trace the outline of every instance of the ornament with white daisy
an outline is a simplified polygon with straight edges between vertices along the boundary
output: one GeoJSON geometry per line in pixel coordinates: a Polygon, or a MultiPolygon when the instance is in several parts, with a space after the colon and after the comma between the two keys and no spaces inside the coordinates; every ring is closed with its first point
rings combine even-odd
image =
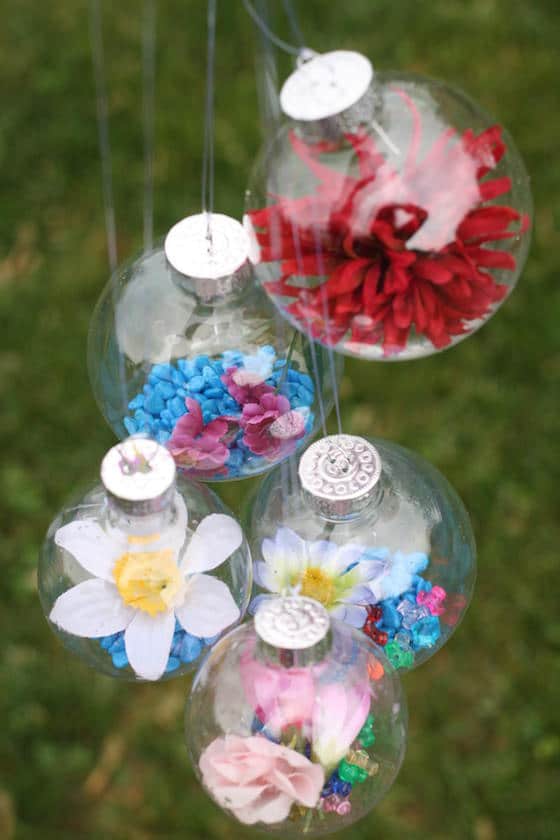
{"type": "Polygon", "coordinates": [[[251,586],[251,556],[240,525],[214,493],[205,487],[177,476],[174,461],[167,449],[149,438],[134,436],[109,450],[101,465],[101,482],[63,510],[49,528],[40,557],[38,578],[41,603],[50,625],[65,646],[91,666],[108,675],[130,679],[155,681],[192,671],[204,651],[225,631],[241,620],[247,608],[251,586]]]}

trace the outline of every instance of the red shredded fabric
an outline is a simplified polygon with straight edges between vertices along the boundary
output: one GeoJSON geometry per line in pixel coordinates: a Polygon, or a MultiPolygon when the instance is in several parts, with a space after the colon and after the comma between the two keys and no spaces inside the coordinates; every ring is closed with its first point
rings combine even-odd
{"type": "Polygon", "coordinates": [[[512,189],[509,176],[483,180],[502,158],[506,149],[500,126],[493,126],[477,136],[469,129],[459,138],[450,127],[441,133],[421,162],[417,161],[422,128],[416,107],[405,91],[398,91],[413,117],[412,140],[405,160],[397,172],[379,151],[374,140],[365,133],[345,135],[354,150],[358,166],[357,177],[336,171],[319,160],[325,144],[309,145],[292,132],[289,137],[293,150],[319,181],[314,193],[294,200],[279,196],[273,205],[249,213],[260,246],[262,262],[280,261],[281,278],[264,284],[271,294],[282,297],[286,311],[313,337],[331,345],[344,341],[368,345],[381,345],[385,356],[396,355],[405,348],[412,329],[439,349],[448,345],[454,337],[470,332],[470,321],[485,317],[510,288],[495,281],[488,269],[515,270],[515,259],[510,253],[483,245],[519,236],[528,228],[528,219],[511,207],[490,203],[512,189]]]}

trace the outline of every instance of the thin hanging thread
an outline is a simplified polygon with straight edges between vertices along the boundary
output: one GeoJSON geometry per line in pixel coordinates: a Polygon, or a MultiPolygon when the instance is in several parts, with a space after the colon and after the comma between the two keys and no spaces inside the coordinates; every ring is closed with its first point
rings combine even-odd
{"type": "Polygon", "coordinates": [[[105,73],[105,65],[102,30],[102,21],[99,0],[90,0],[90,13],[89,17],[90,39],[96,96],[98,138],[101,162],[103,200],[108,257],[111,274],[116,270],[118,263],[116,227],[112,178],[112,167],[108,119],[108,106],[105,73]]]}
{"type": "MultiPolygon", "coordinates": [[[[90,40],[96,97],[97,123],[102,176],[102,188],[108,259],[111,277],[111,290],[115,323],[115,337],[118,345],[116,320],[118,297],[117,276],[118,260],[115,210],[113,188],[111,147],[109,133],[108,99],[105,72],[105,63],[100,0],[90,0],[89,12],[89,24],[90,40]]],[[[123,417],[128,409],[128,401],[126,382],[126,372],[124,356],[117,347],[116,353],[118,360],[120,385],[123,417]]]]}
{"type": "Polygon", "coordinates": [[[144,0],[143,13],[142,57],[143,69],[143,129],[144,151],[144,204],[143,227],[144,251],[152,250],[153,245],[154,187],[154,175],[153,171],[154,149],[155,99],[155,69],[156,47],[156,0],[144,0]]]}
{"type": "Polygon", "coordinates": [[[207,7],[207,57],[205,107],[204,132],[203,164],[202,171],[202,194],[201,198],[202,210],[207,216],[207,236],[209,248],[212,247],[211,217],[214,207],[214,77],[216,30],[216,0],[208,0],[207,7]]]}
{"type": "MultiPolygon", "coordinates": [[[[297,47],[287,42],[280,38],[274,33],[248,0],[243,0],[244,7],[255,24],[270,42],[280,49],[294,56],[299,56],[303,47],[297,47]]],[[[295,15],[292,9],[288,16],[291,22],[295,21],[295,15]]],[[[286,9],[286,2],[284,6],[286,9]]]]}

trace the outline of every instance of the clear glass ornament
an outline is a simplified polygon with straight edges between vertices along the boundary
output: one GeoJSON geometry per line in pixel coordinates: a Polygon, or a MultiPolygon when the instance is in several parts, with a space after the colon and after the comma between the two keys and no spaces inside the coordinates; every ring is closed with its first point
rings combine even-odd
{"type": "Polygon", "coordinates": [[[195,677],[186,713],[186,739],[194,769],[208,794],[238,822],[289,836],[297,834],[316,836],[342,829],[367,814],[391,788],[404,757],[407,721],[406,705],[399,678],[379,647],[351,627],[332,619],[318,602],[300,596],[277,598],[262,604],[253,620],[229,633],[214,647],[195,677]]]}
{"type": "Polygon", "coordinates": [[[257,595],[251,609],[272,594],[294,592],[317,599],[336,617],[360,629],[382,647],[395,668],[411,669],[427,660],[447,641],[464,615],[472,595],[476,572],[475,542],[467,512],[457,494],[442,475],[419,456],[395,444],[382,440],[335,434],[315,442],[302,455],[297,473],[292,465],[281,465],[264,478],[254,494],[247,515],[247,532],[253,559],[257,595]]]}
{"type": "MultiPolygon", "coordinates": [[[[144,432],[170,449],[178,467],[192,478],[214,481],[242,478],[262,473],[291,453],[314,434],[320,421],[320,400],[328,412],[332,406],[332,376],[325,353],[283,322],[253,279],[249,238],[241,224],[228,217],[213,213],[209,229],[206,215],[187,217],[170,230],[165,241],[122,268],[104,290],[91,321],[88,361],[93,391],[102,412],[118,437],[144,432]],[[212,233],[212,244],[207,238],[208,228],[212,233]]],[[[341,377],[341,362],[335,362],[336,377],[341,377]]]]}
{"type": "Polygon", "coordinates": [[[101,482],[64,508],[51,524],[40,554],[38,573],[39,598],[51,628],[69,650],[95,669],[107,675],[129,679],[160,680],[190,672],[212,643],[245,614],[251,590],[251,562],[248,547],[239,524],[211,489],[175,476],[174,460],[164,447],[147,438],[135,436],[111,449],[102,462],[101,482]]]}
{"type": "Polygon", "coordinates": [[[460,342],[487,321],[511,292],[525,263],[529,245],[532,205],[528,174],[509,134],[468,97],[445,83],[410,75],[374,74],[370,62],[358,53],[339,51],[313,57],[302,63],[281,89],[281,104],[288,119],[261,155],[250,178],[245,219],[261,249],[257,274],[265,290],[292,325],[343,354],[377,360],[404,360],[428,355],[460,342]]]}

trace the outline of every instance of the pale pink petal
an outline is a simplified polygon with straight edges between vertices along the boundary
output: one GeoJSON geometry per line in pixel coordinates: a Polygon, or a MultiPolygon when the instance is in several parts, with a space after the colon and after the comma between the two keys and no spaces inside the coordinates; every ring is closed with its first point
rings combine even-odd
{"type": "Polygon", "coordinates": [[[254,785],[219,785],[212,788],[212,793],[220,805],[229,808],[241,808],[253,804],[266,788],[266,783],[254,785]]]}
{"type": "Polygon", "coordinates": [[[289,774],[273,770],[272,779],[276,787],[288,795],[291,799],[309,807],[313,807],[317,804],[325,779],[324,772],[319,764],[312,764],[310,768],[307,764],[303,773],[293,769],[289,774]]]}
{"type": "Polygon", "coordinates": [[[145,612],[137,610],[135,616],[125,632],[125,646],[127,657],[132,668],[139,677],[148,680],[158,680],[163,674],[167,665],[175,626],[175,617],[173,611],[169,611],[152,616],[145,612]]]}
{"type": "Polygon", "coordinates": [[[57,598],[49,617],[51,621],[63,630],[77,636],[89,638],[97,638],[113,634],[126,628],[134,616],[135,610],[125,605],[117,590],[116,586],[100,579],[95,578],[83,582],[65,592],[57,598]]]}
{"type": "Polygon", "coordinates": [[[369,712],[371,700],[368,683],[364,683],[345,685],[341,683],[331,683],[318,686],[313,714],[312,735],[312,743],[313,751],[323,766],[329,768],[338,763],[344,756],[361,729],[369,712]]]}
{"type": "Polygon", "coordinates": [[[183,573],[190,574],[206,571],[216,568],[238,549],[242,542],[243,536],[240,526],[232,517],[224,514],[211,514],[202,520],[190,540],[181,566],[183,573]]]}
{"type": "Polygon", "coordinates": [[[183,628],[188,632],[197,637],[212,637],[239,619],[240,611],[232,596],[228,586],[218,579],[208,575],[194,575],[187,579],[187,591],[183,605],[176,608],[176,615],[183,628]]]}
{"type": "Polygon", "coordinates": [[[72,522],[58,529],[54,538],[56,545],[71,554],[82,567],[91,574],[105,580],[112,581],[112,569],[115,559],[119,552],[101,527],[91,520],[84,519],[72,522]]]}
{"type": "Polygon", "coordinates": [[[260,822],[267,824],[271,824],[283,821],[288,817],[293,801],[289,796],[280,793],[271,788],[269,795],[263,795],[254,805],[243,808],[233,809],[237,819],[245,824],[251,825],[260,822]]]}

